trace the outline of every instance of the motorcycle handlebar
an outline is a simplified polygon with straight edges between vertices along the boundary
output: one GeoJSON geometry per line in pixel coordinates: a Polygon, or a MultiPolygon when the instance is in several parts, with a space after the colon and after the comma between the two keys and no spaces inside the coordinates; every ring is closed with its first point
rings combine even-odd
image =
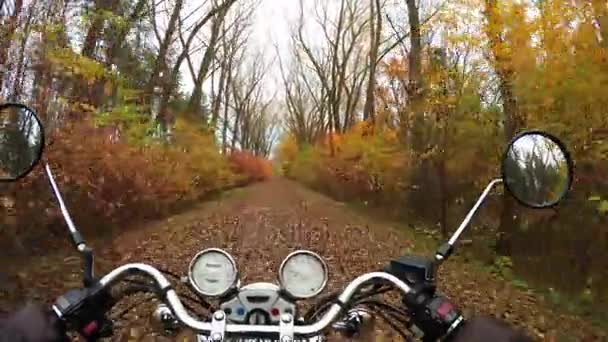
{"type": "Polygon", "coordinates": [[[318,335],[339,317],[343,307],[348,305],[356,292],[364,285],[372,280],[384,280],[391,283],[405,294],[411,293],[412,289],[404,282],[392,275],[384,272],[372,272],[361,275],[348,284],[338,297],[338,303],[334,303],[326,313],[315,323],[308,325],[293,325],[294,319],[291,315],[285,315],[281,317],[281,324],[277,326],[230,324],[225,323],[225,315],[221,310],[213,314],[213,321],[209,322],[200,321],[188,313],[171,284],[161,272],[152,266],[141,263],[131,263],[118,267],[99,280],[99,285],[103,288],[108,288],[121,279],[128,275],[135,273],[144,274],[152,278],[164,296],[163,300],[174,314],[176,319],[182,324],[198,333],[209,334],[213,340],[216,336],[218,341],[222,340],[225,334],[232,336],[239,335],[282,335],[286,332],[290,335],[307,337],[318,335]]]}

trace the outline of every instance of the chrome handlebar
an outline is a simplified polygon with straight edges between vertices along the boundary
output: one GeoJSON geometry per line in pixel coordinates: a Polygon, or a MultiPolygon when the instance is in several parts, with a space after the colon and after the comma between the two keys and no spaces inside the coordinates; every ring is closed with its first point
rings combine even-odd
{"type": "Polygon", "coordinates": [[[371,280],[385,280],[391,283],[405,294],[411,292],[411,288],[405,283],[393,275],[383,272],[374,272],[363,274],[351,282],[338,297],[338,303],[333,304],[327,312],[315,323],[308,325],[294,325],[295,318],[288,314],[282,315],[279,326],[231,324],[226,323],[226,316],[223,311],[217,311],[213,314],[211,322],[200,321],[188,313],[171,284],[163,274],[152,266],[141,263],[131,263],[118,267],[99,280],[100,287],[106,288],[128,275],[135,273],[148,275],[155,281],[162,293],[165,293],[164,301],[180,323],[198,333],[209,335],[213,341],[222,341],[225,335],[234,336],[250,335],[261,336],[280,336],[281,341],[293,341],[294,336],[308,337],[318,335],[339,318],[343,305],[347,305],[360,288],[371,280]]]}

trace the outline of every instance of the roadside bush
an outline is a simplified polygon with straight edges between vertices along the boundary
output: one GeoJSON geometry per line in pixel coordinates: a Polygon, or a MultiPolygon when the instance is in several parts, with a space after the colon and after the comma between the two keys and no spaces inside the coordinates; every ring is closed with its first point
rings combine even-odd
{"type": "MultiPolygon", "coordinates": [[[[177,206],[225,188],[265,179],[270,173],[270,166],[266,162],[243,153],[227,158],[220,153],[214,142],[213,136],[192,124],[178,119],[174,132],[175,141],[172,145],[128,143],[113,126],[95,127],[91,121],[85,121],[66,125],[49,139],[50,143],[45,152],[45,158],[50,163],[58,185],[76,224],[83,229],[86,236],[111,233],[110,227],[123,227],[132,222],[161,217],[177,206]]],[[[4,201],[0,246],[5,254],[33,252],[42,253],[48,250],[53,244],[60,243],[66,235],[64,224],[55,200],[51,195],[50,188],[42,167],[38,165],[32,173],[18,182],[3,184],[2,192],[9,201],[4,201]],[[60,239],[48,239],[54,235],[60,239]]]]}
{"type": "Polygon", "coordinates": [[[408,176],[409,159],[405,151],[399,148],[396,133],[391,130],[384,130],[370,134],[371,127],[366,123],[360,123],[344,134],[332,136],[333,150],[333,156],[329,137],[325,137],[319,144],[298,146],[290,135],[280,142],[278,157],[286,176],[300,181],[312,187],[319,188],[335,197],[345,200],[355,198],[374,202],[378,204],[395,199],[408,176]]]}
{"type": "Polygon", "coordinates": [[[299,150],[299,146],[295,137],[291,134],[287,134],[282,138],[277,147],[277,153],[276,160],[280,170],[283,175],[288,176],[291,169],[293,163],[298,156],[299,150]]]}
{"type": "Polygon", "coordinates": [[[231,167],[234,172],[242,177],[246,183],[267,180],[272,176],[272,166],[269,161],[255,156],[248,152],[242,151],[235,151],[228,156],[228,159],[231,164],[231,167]]]}

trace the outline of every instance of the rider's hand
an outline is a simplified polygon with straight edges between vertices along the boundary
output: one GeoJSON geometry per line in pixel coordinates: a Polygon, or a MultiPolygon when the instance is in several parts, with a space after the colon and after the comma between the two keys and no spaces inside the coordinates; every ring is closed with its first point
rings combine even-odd
{"type": "Polygon", "coordinates": [[[533,340],[527,336],[511,327],[505,323],[492,317],[482,316],[471,318],[460,330],[459,330],[454,338],[449,341],[452,342],[486,342],[490,341],[495,342],[533,342],[533,340]]]}
{"type": "Polygon", "coordinates": [[[27,304],[25,307],[3,319],[0,322],[0,342],[58,342],[67,340],[60,326],[57,317],[52,313],[43,310],[40,306],[33,304],[27,304]]]}

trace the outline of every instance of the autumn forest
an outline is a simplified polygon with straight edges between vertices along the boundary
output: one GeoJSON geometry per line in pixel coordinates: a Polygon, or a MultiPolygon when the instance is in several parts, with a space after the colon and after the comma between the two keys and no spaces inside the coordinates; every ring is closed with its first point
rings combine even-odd
{"type": "MultiPolygon", "coordinates": [[[[549,333],[551,323],[526,323],[537,336],[553,341],[597,340],[608,336],[608,95],[608,4],[605,0],[288,0],[185,0],[0,0],[0,102],[21,102],[33,108],[44,123],[46,142],[45,158],[54,169],[77,222],[92,223],[83,233],[113,238],[131,226],[169,217],[224,193],[284,178],[367,215],[386,218],[411,234],[417,245],[435,245],[453,232],[489,181],[499,175],[504,148],[520,132],[531,129],[548,131],[565,142],[574,162],[574,177],[571,190],[560,206],[539,210],[526,209],[500,188],[493,191],[464,238],[455,263],[470,263],[496,281],[542,299],[542,306],[589,323],[593,332],[570,339],[549,333]],[[260,21],[273,21],[270,32],[260,32],[260,21]],[[262,10],[276,14],[265,19],[262,10]]],[[[23,266],[52,249],[68,248],[61,218],[39,166],[16,184],[0,183],[0,259],[18,260],[23,266]]],[[[0,273],[0,309],[11,307],[19,298],[8,288],[13,272],[0,273]]]]}

